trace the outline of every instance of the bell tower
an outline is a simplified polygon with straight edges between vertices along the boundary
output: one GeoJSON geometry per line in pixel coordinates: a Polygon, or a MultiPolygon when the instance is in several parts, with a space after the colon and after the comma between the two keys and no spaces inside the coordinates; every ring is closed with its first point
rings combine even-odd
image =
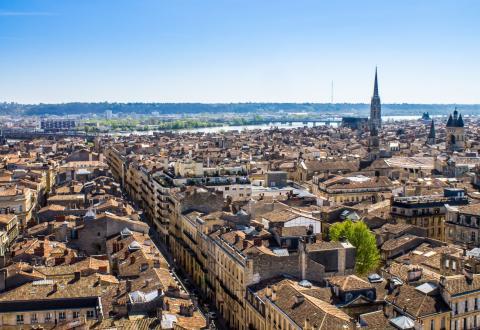
{"type": "Polygon", "coordinates": [[[460,115],[455,107],[454,113],[449,116],[446,126],[446,142],[447,150],[451,152],[456,151],[463,151],[465,148],[465,131],[463,119],[461,113],[460,115]]]}

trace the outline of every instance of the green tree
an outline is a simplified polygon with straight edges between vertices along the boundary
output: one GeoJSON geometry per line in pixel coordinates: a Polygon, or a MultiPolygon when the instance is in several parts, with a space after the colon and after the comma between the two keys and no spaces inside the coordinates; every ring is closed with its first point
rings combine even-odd
{"type": "Polygon", "coordinates": [[[356,272],[363,275],[377,268],[380,261],[380,255],[376,245],[375,235],[370,231],[364,222],[354,222],[347,220],[342,222],[336,223],[331,226],[329,232],[330,240],[337,241],[344,237],[354,246],[356,247],[356,272]]]}

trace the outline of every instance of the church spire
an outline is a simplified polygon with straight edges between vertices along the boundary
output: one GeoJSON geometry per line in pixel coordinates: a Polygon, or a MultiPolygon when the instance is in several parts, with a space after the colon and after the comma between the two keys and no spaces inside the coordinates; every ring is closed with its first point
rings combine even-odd
{"type": "Polygon", "coordinates": [[[429,136],[427,137],[431,138],[435,138],[435,130],[434,121],[432,118],[430,129],[429,136]]]}
{"type": "Polygon", "coordinates": [[[427,139],[427,145],[435,145],[436,143],[436,134],[435,129],[434,120],[432,119],[430,127],[430,130],[427,139]]]}
{"type": "Polygon", "coordinates": [[[377,66],[375,69],[375,73],[374,88],[373,97],[379,97],[378,86],[377,70],[377,66]]]}
{"type": "Polygon", "coordinates": [[[378,89],[378,81],[377,68],[375,68],[374,90],[374,91],[373,95],[371,99],[370,112],[370,128],[372,128],[372,126],[376,126],[376,129],[379,130],[381,129],[381,104],[378,89]]]}

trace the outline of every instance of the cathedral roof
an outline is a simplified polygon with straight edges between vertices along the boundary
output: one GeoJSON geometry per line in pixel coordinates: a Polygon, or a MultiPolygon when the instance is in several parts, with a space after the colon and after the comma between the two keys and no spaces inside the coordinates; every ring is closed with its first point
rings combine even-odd
{"type": "Polygon", "coordinates": [[[428,137],[431,138],[435,138],[435,131],[434,120],[432,119],[429,133],[428,137]]]}
{"type": "Polygon", "coordinates": [[[451,113],[448,119],[446,126],[449,127],[464,127],[464,122],[462,117],[460,113],[460,116],[458,112],[455,108],[455,110],[453,113],[453,117],[451,113]]]}

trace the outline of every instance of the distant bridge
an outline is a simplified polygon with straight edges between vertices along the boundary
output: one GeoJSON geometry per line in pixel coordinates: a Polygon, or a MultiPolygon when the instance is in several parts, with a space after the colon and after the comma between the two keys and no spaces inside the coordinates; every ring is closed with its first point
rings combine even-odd
{"type": "Polygon", "coordinates": [[[274,124],[276,123],[285,124],[302,123],[306,125],[309,123],[331,125],[329,124],[335,123],[339,124],[342,122],[342,118],[338,117],[329,117],[330,118],[307,119],[309,120],[301,119],[267,119],[255,121],[250,122],[250,124],[258,125],[265,124],[274,124]]]}
{"type": "Polygon", "coordinates": [[[52,139],[74,137],[84,138],[88,141],[92,141],[97,135],[93,134],[89,134],[84,132],[78,131],[67,131],[47,132],[40,130],[32,129],[34,130],[22,129],[2,129],[0,131],[6,139],[25,140],[30,140],[36,138],[41,138],[52,139]]]}

